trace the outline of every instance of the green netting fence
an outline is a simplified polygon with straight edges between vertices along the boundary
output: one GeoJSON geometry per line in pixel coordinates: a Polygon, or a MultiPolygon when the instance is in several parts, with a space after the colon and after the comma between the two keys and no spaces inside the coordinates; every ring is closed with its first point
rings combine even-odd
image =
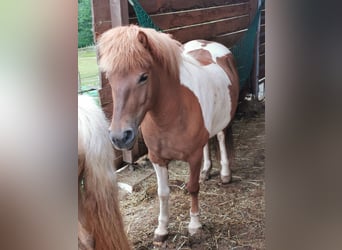
{"type": "MultiPolygon", "coordinates": [[[[264,1],[262,1],[252,21],[244,35],[240,38],[238,42],[231,48],[231,50],[237,62],[238,71],[240,79],[240,86],[241,90],[246,83],[250,76],[253,65],[253,54],[255,42],[260,16],[261,11],[264,1]]],[[[138,22],[141,27],[152,28],[157,30],[162,31],[159,27],[155,25],[151,18],[142,7],[138,0],[128,0],[132,6],[137,16],[138,22]]]]}

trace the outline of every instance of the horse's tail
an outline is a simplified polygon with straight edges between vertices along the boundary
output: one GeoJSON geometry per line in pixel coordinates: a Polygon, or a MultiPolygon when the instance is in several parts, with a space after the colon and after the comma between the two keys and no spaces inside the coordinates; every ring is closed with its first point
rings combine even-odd
{"type": "Polygon", "coordinates": [[[229,161],[229,168],[231,169],[234,164],[235,158],[234,141],[233,133],[232,128],[232,124],[230,123],[225,129],[225,140],[227,152],[228,157],[229,161]]]}
{"type": "Polygon", "coordinates": [[[94,240],[93,238],[85,228],[83,224],[82,224],[79,219],[78,224],[78,249],[81,250],[93,250],[94,248],[94,240]]]}
{"type": "Polygon", "coordinates": [[[108,124],[102,110],[88,97],[80,96],[78,100],[78,120],[79,154],[83,155],[84,160],[79,169],[79,173],[83,174],[83,180],[79,179],[79,185],[83,185],[79,190],[79,203],[79,211],[81,208],[81,228],[84,221],[87,226],[83,225],[93,238],[94,249],[99,250],[103,250],[130,249],[123,223],[119,207],[117,185],[115,177],[114,160],[114,153],[113,148],[108,137],[108,124]]]}

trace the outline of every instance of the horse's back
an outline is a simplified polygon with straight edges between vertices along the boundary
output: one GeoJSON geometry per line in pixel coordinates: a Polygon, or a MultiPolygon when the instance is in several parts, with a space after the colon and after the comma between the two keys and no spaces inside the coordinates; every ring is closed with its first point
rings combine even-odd
{"type": "Polygon", "coordinates": [[[235,92],[236,80],[231,78],[231,69],[226,58],[231,56],[231,53],[228,48],[219,43],[202,40],[194,40],[183,45],[183,61],[180,72],[181,83],[189,88],[195,95],[198,99],[200,104],[205,125],[210,135],[210,137],[213,136],[226,127],[232,118],[232,111],[235,107],[236,98],[233,96],[237,95],[231,91],[235,92]]]}
{"type": "Polygon", "coordinates": [[[219,43],[211,41],[201,40],[193,40],[188,42],[183,45],[183,54],[189,54],[196,58],[196,54],[201,52],[202,51],[206,51],[210,54],[207,55],[210,56],[212,61],[216,64],[216,58],[224,56],[231,53],[229,49],[223,45],[219,43]]]}

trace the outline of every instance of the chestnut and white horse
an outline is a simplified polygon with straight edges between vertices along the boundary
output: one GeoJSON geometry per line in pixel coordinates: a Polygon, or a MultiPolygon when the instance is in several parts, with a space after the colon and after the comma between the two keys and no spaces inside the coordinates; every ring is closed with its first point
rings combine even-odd
{"type": "Polygon", "coordinates": [[[234,115],[237,106],[239,90],[239,80],[233,56],[228,48],[218,43],[202,40],[195,40],[182,45],[169,35],[153,30],[132,25],[124,27],[116,27],[104,33],[99,39],[98,46],[100,58],[99,62],[101,70],[105,72],[112,88],[113,104],[113,116],[110,128],[110,137],[114,146],[119,149],[129,149],[133,147],[138,135],[138,127],[141,126],[142,133],[148,149],[148,155],[155,169],[158,185],[158,194],[160,202],[159,224],[155,231],[154,244],[161,245],[166,239],[168,234],[169,208],[168,163],[174,159],[188,162],[190,166],[190,175],[187,188],[191,196],[191,202],[189,232],[193,235],[201,226],[199,216],[200,212],[198,199],[201,162],[204,155],[204,165],[203,176],[207,175],[210,165],[208,143],[209,138],[217,135],[220,148],[222,169],[221,174],[222,183],[228,183],[231,179],[231,174],[229,166],[231,162],[227,155],[228,140],[226,134],[227,128],[234,115]]]}
{"type": "Polygon", "coordinates": [[[108,123],[102,111],[90,97],[84,96],[79,96],[78,99],[78,215],[78,240],[79,250],[115,250],[130,249],[130,247],[125,233],[117,196],[117,185],[115,177],[114,160],[114,154],[113,147],[108,137],[108,123]]]}

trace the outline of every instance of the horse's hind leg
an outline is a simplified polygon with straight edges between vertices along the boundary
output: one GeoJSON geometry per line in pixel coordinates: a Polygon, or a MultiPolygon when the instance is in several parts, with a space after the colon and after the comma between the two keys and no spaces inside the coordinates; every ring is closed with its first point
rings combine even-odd
{"type": "Polygon", "coordinates": [[[200,178],[202,182],[209,179],[210,171],[211,167],[211,163],[209,149],[209,142],[204,146],[203,151],[203,168],[201,173],[201,177],[200,178]]]}
{"type": "Polygon", "coordinates": [[[169,202],[168,204],[170,190],[168,184],[168,170],[166,166],[161,166],[157,164],[153,163],[154,168],[156,173],[158,186],[158,193],[160,205],[160,208],[158,220],[158,226],[154,233],[154,238],[153,243],[157,246],[161,246],[166,240],[168,236],[168,231],[167,229],[169,221],[169,202]]]}
{"type": "Polygon", "coordinates": [[[232,142],[230,142],[232,135],[231,127],[229,125],[229,127],[225,129],[225,130],[218,133],[217,136],[219,143],[220,152],[221,158],[221,172],[220,172],[222,183],[225,184],[230,182],[232,178],[231,170],[230,167],[232,162],[232,142]],[[230,159],[228,159],[228,153],[229,155],[230,159]]]}
{"type": "Polygon", "coordinates": [[[203,155],[203,153],[202,149],[196,151],[188,161],[190,166],[190,176],[189,181],[187,184],[187,188],[191,196],[190,222],[188,228],[190,235],[192,235],[196,233],[201,226],[201,224],[199,218],[200,213],[198,196],[199,190],[200,187],[199,182],[201,163],[203,155]]]}

